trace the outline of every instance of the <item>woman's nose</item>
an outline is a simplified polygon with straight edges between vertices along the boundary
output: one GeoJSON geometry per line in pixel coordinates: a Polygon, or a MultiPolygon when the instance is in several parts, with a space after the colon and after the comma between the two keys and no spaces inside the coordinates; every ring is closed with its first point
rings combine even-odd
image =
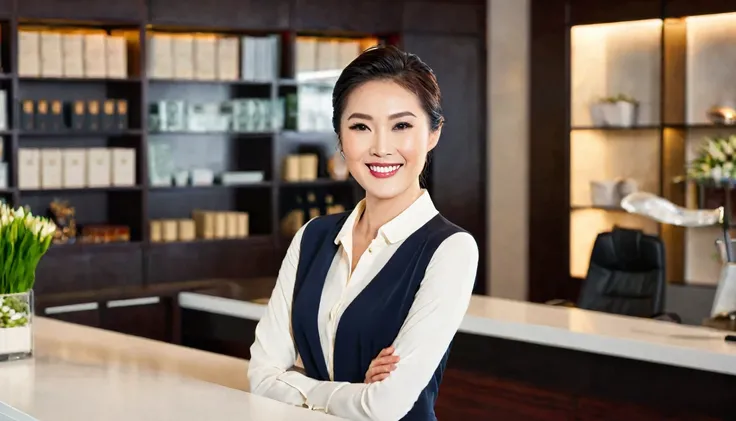
{"type": "Polygon", "coordinates": [[[391,155],[391,151],[389,142],[388,137],[382,131],[378,131],[374,137],[371,152],[372,155],[382,157],[380,156],[384,156],[391,155]]]}

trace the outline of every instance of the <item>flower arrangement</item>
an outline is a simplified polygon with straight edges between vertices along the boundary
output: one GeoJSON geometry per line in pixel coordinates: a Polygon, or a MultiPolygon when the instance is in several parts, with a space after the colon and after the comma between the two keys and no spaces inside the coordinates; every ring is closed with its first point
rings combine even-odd
{"type": "Polygon", "coordinates": [[[31,314],[29,298],[27,296],[34,284],[36,267],[50,245],[56,230],[56,225],[45,218],[35,216],[21,208],[14,210],[5,204],[0,204],[0,328],[20,327],[24,326],[29,322],[31,314]]]}
{"type": "Polygon", "coordinates": [[[717,185],[724,183],[728,184],[736,180],[736,134],[729,137],[707,137],[698,151],[697,157],[691,161],[687,171],[688,178],[700,183],[714,183],[717,185]]]}

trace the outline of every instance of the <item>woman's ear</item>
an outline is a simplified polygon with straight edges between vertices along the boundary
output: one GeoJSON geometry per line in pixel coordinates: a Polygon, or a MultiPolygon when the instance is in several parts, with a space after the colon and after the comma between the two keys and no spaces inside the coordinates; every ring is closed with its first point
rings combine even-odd
{"type": "Polygon", "coordinates": [[[445,121],[442,121],[437,129],[431,132],[429,138],[428,149],[426,150],[430,151],[434,149],[438,143],[441,133],[444,122],[445,121]]]}

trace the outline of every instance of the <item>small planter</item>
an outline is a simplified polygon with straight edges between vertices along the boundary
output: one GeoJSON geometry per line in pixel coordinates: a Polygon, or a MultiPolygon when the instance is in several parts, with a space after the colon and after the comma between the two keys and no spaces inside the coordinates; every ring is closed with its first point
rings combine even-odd
{"type": "Polygon", "coordinates": [[[33,333],[32,329],[33,313],[33,292],[29,291],[24,293],[0,295],[0,361],[11,361],[33,357],[33,333]]]}
{"type": "Polygon", "coordinates": [[[637,124],[638,116],[638,104],[630,102],[623,101],[619,101],[614,104],[616,111],[616,116],[618,119],[618,126],[625,127],[632,127],[637,124]]]}
{"type": "Polygon", "coordinates": [[[638,104],[635,100],[622,96],[610,98],[590,105],[590,109],[591,119],[594,127],[634,127],[638,122],[638,104]]]}
{"type": "Polygon", "coordinates": [[[611,207],[620,207],[620,203],[621,199],[619,195],[619,191],[618,187],[619,185],[618,181],[591,181],[590,184],[591,200],[591,204],[596,207],[610,208],[611,207]]]}
{"type": "Polygon", "coordinates": [[[609,125],[607,117],[607,108],[612,104],[606,103],[595,103],[590,105],[590,109],[591,119],[593,127],[603,127],[609,125]]]}

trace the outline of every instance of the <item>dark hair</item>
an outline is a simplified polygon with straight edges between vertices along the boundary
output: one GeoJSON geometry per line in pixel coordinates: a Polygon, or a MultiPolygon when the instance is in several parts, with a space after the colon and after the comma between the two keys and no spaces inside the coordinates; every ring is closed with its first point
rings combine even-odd
{"type": "Polygon", "coordinates": [[[424,110],[428,116],[431,131],[436,131],[442,124],[444,120],[442,114],[440,89],[432,69],[417,56],[403,51],[394,46],[375,46],[366,50],[348,65],[342,72],[334,87],[332,99],[333,105],[333,126],[335,133],[340,134],[340,121],[348,97],[352,91],[361,85],[369,81],[380,80],[391,80],[416,95],[420,101],[424,110]]]}

